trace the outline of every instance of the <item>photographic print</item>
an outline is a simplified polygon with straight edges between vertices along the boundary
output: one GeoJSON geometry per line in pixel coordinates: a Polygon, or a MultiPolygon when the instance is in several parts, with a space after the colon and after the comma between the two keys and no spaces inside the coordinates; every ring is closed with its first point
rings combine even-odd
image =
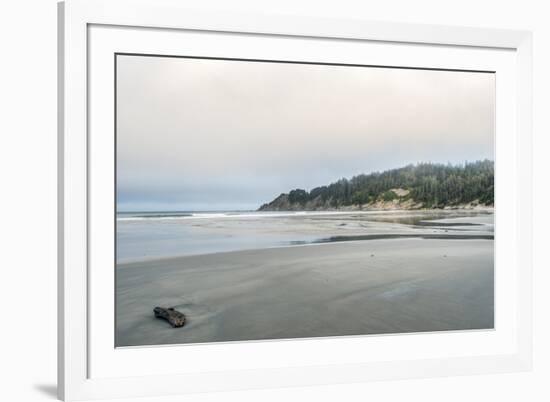
{"type": "Polygon", "coordinates": [[[494,329],[494,175],[495,73],[489,72],[253,60],[118,54],[116,58],[116,168],[115,343],[116,347],[412,333],[421,332],[494,329]]]}

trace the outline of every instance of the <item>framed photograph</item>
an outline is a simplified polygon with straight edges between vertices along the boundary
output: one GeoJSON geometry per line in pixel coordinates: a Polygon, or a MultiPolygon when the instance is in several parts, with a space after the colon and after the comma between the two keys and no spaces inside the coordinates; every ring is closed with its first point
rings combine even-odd
{"type": "Polygon", "coordinates": [[[59,395],[63,400],[171,395],[181,393],[517,371],[531,368],[531,36],[530,32],[268,15],[244,15],[184,9],[178,1],[69,0],[59,4],[59,395]]]}

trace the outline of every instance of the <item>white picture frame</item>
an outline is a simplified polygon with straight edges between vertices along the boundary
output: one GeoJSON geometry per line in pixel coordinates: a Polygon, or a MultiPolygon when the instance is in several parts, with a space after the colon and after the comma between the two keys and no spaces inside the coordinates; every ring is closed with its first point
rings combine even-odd
{"type": "MultiPolygon", "coordinates": [[[[375,380],[506,372],[530,369],[532,357],[531,326],[532,190],[531,151],[531,50],[531,32],[346,20],[332,20],[280,15],[246,15],[186,9],[178,0],[69,0],[59,4],[59,232],[58,393],[62,400],[157,396],[184,393],[353,382],[375,380]],[[113,166],[106,162],[101,168],[94,161],[113,153],[107,144],[113,125],[108,106],[112,99],[112,72],[107,62],[116,52],[135,51],[157,54],[177,53],[183,43],[193,42],[201,52],[201,34],[221,39],[225,37],[237,38],[223,52],[241,52],[256,45],[264,59],[274,58],[280,42],[291,43],[299,50],[301,41],[320,42],[319,51],[303,57],[320,57],[330,49],[332,57],[344,60],[361,46],[367,46],[379,60],[413,67],[473,69],[477,66],[497,71],[496,169],[498,214],[496,225],[496,265],[501,267],[496,276],[496,300],[497,324],[493,332],[482,332],[334,338],[237,344],[160,347],[116,350],[110,343],[113,322],[107,311],[114,306],[108,296],[100,302],[97,294],[113,294],[113,283],[97,269],[102,250],[90,246],[113,228],[100,220],[112,201],[112,187],[102,189],[95,178],[112,173],[113,166]],[[180,369],[174,355],[180,354],[190,361],[201,362],[200,367],[180,369]],[[498,187],[499,174],[509,185],[498,187]]],[[[223,50],[204,47],[205,54],[223,50]]]]}

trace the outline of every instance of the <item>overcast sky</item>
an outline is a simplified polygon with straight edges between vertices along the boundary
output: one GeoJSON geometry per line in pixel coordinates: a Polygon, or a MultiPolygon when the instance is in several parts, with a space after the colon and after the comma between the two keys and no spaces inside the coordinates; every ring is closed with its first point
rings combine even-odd
{"type": "Polygon", "coordinates": [[[294,188],[311,188],[358,174],[384,170],[422,161],[458,163],[488,158],[493,160],[495,90],[494,74],[379,68],[130,56],[117,56],[117,180],[118,210],[228,210],[253,209],[294,188]]]}

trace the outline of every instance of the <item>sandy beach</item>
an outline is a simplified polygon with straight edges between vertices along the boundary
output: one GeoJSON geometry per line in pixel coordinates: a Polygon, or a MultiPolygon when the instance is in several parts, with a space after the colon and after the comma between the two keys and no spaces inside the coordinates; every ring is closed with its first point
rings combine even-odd
{"type": "Polygon", "coordinates": [[[429,331],[481,329],[494,328],[493,283],[494,279],[492,227],[479,228],[475,222],[487,222],[488,216],[460,218],[456,221],[441,218],[439,225],[423,225],[417,220],[414,226],[394,222],[392,216],[375,220],[378,224],[389,225],[388,233],[407,233],[408,237],[313,243],[297,246],[263,248],[165,258],[154,258],[130,262],[118,262],[116,273],[116,346],[126,346],[234,341],[429,331]],[[155,306],[173,307],[185,314],[188,321],[183,328],[173,329],[166,322],[154,318],[152,311],[155,306]],[[422,235],[437,234],[434,239],[422,235]]]}
{"type": "Polygon", "coordinates": [[[493,329],[494,314],[495,74],[487,71],[450,71],[389,67],[191,57],[143,57],[132,53],[116,56],[115,237],[114,245],[116,346],[159,345],[477,329],[493,329]]]}

